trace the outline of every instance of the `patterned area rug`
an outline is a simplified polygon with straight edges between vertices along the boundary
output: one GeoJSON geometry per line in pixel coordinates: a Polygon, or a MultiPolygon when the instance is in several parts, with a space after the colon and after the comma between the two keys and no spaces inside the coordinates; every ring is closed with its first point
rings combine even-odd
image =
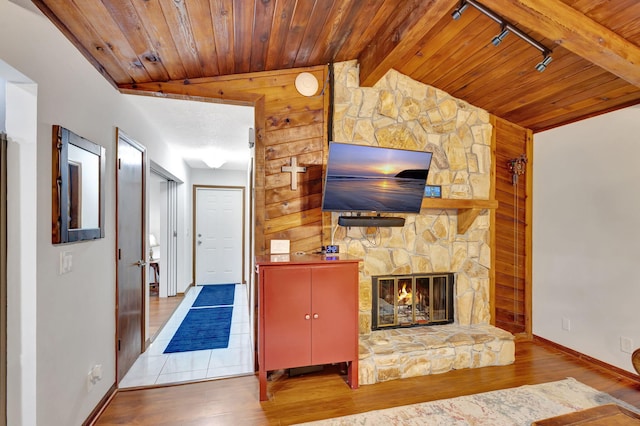
{"type": "Polygon", "coordinates": [[[496,426],[529,425],[534,421],[609,403],[615,403],[633,411],[639,410],[603,392],[598,391],[571,378],[560,381],[489,392],[460,397],[380,410],[308,423],[304,425],[350,425],[425,425],[450,426],[487,425],[496,426]]]}

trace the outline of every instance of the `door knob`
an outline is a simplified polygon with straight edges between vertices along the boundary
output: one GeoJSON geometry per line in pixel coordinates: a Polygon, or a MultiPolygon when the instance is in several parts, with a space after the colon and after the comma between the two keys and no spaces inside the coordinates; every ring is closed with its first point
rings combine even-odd
{"type": "Polygon", "coordinates": [[[314,312],[313,317],[314,319],[318,319],[319,318],[319,314],[315,313],[314,312]]]}
{"type": "Polygon", "coordinates": [[[199,245],[203,244],[202,243],[202,241],[198,240],[197,243],[199,245]]]}
{"type": "Polygon", "coordinates": [[[140,267],[142,267],[146,266],[146,262],[144,260],[140,260],[136,262],[133,264],[140,267]]]}
{"type": "Polygon", "coordinates": [[[306,314],[305,316],[305,320],[309,320],[311,318],[309,314],[306,314]]]}

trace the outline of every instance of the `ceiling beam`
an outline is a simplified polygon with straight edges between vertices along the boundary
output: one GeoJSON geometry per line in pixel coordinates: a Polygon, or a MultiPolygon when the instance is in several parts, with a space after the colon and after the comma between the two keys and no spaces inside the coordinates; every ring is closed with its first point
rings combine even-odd
{"type": "Polygon", "coordinates": [[[481,3],[508,20],[519,25],[530,29],[543,36],[553,40],[564,48],[640,88],[640,47],[567,5],[559,0],[517,0],[506,2],[502,0],[481,0],[481,3]]]}
{"type": "Polygon", "coordinates": [[[455,5],[459,4],[459,0],[413,0],[402,2],[396,13],[390,16],[390,20],[363,51],[358,58],[360,66],[360,85],[366,87],[372,86],[381,78],[408,52],[415,48],[416,44],[434,27],[436,23],[451,12],[455,5]]]}

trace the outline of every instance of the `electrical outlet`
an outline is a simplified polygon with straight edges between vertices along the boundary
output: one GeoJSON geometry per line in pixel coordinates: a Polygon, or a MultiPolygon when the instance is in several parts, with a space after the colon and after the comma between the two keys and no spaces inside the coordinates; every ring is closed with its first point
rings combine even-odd
{"type": "Polygon", "coordinates": [[[571,321],[569,318],[565,317],[563,317],[562,320],[562,329],[566,331],[570,331],[571,329],[571,321]]]}
{"type": "Polygon", "coordinates": [[[628,353],[632,353],[633,351],[633,341],[632,339],[627,337],[621,336],[620,339],[620,350],[623,352],[628,353]]]}

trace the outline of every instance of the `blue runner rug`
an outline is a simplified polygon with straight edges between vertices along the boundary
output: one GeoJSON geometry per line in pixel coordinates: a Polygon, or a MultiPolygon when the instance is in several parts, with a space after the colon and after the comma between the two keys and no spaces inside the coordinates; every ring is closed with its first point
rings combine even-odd
{"type": "Polygon", "coordinates": [[[170,353],[223,348],[228,347],[233,307],[213,307],[207,308],[190,309],[185,318],[164,351],[164,353],[170,353]]]}
{"type": "Polygon", "coordinates": [[[220,285],[207,285],[203,286],[192,306],[193,307],[214,306],[229,305],[233,305],[234,301],[235,284],[224,284],[220,285]]]}

